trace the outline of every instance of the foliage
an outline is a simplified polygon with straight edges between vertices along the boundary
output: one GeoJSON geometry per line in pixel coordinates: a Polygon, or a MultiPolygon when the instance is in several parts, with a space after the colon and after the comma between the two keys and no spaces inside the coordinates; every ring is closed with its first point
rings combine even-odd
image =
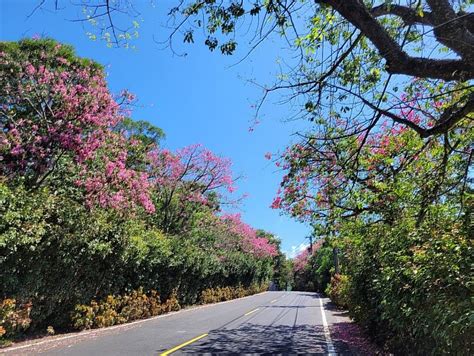
{"type": "Polygon", "coordinates": [[[130,139],[139,141],[146,147],[156,147],[165,136],[163,130],[157,127],[146,121],[140,120],[134,120],[128,117],[120,121],[115,127],[116,132],[125,132],[127,137],[130,139]]]}
{"type": "Polygon", "coordinates": [[[88,305],[77,305],[71,318],[72,323],[74,328],[81,330],[85,329],[105,327],[124,323],[139,319],[141,319],[180,309],[179,303],[174,293],[162,304],[159,295],[155,290],[151,290],[148,294],[143,292],[142,287],[126,295],[121,295],[116,297],[112,295],[107,296],[104,300],[97,302],[93,301],[88,305]]]}
{"type": "MultiPolygon", "coordinates": [[[[333,276],[327,291],[337,304],[347,306],[352,316],[395,352],[402,354],[425,354],[455,352],[461,354],[470,354],[469,338],[473,325],[469,318],[472,314],[472,279],[469,272],[472,259],[472,191],[471,165],[473,136],[472,122],[466,118],[456,129],[443,135],[424,139],[403,126],[386,122],[371,134],[358,136],[355,140],[350,137],[320,144],[316,139],[290,147],[278,164],[287,171],[282,182],[282,188],[274,202],[275,206],[300,219],[319,224],[323,228],[318,232],[326,238],[333,247],[339,247],[343,254],[341,258],[342,274],[333,276]],[[357,157],[357,164],[351,164],[351,157],[357,157]]],[[[428,124],[440,107],[450,104],[433,100],[422,115],[411,110],[413,93],[408,93],[401,111],[414,122],[428,124]]],[[[429,90],[424,83],[417,82],[418,90],[429,90]]],[[[334,127],[333,135],[338,136],[344,132],[334,127]]]]}
{"type": "Polygon", "coordinates": [[[286,290],[293,285],[293,276],[292,269],[293,267],[292,260],[287,258],[285,254],[281,251],[280,247],[281,241],[274,235],[270,233],[266,232],[262,230],[257,230],[255,234],[259,237],[266,238],[276,249],[276,253],[273,257],[273,280],[274,286],[278,290],[286,290]]]}
{"type": "Polygon", "coordinates": [[[469,236],[472,222],[461,224],[455,220],[438,213],[416,229],[414,219],[404,221],[406,225],[394,226],[380,226],[369,229],[362,227],[350,229],[356,241],[348,242],[345,269],[350,278],[349,299],[349,308],[354,317],[371,330],[377,330],[377,334],[385,339],[396,350],[421,354],[434,351],[438,353],[456,350],[460,353],[470,354],[470,338],[473,330],[472,317],[472,277],[469,272],[472,255],[472,236],[469,236]],[[362,231],[366,237],[361,238],[362,231]]]}
{"type": "Polygon", "coordinates": [[[126,220],[114,211],[96,210],[90,211],[84,206],[65,194],[52,194],[46,187],[30,192],[19,186],[13,190],[1,185],[0,210],[2,214],[0,221],[0,242],[2,270],[0,274],[2,295],[13,295],[33,299],[32,319],[34,323],[41,324],[48,321],[57,326],[64,325],[68,309],[84,299],[89,300],[98,295],[109,292],[116,292],[128,287],[137,287],[131,278],[133,271],[138,272],[146,263],[155,262],[161,257],[161,264],[165,263],[166,250],[164,238],[159,231],[145,228],[143,223],[135,219],[126,220]],[[156,249],[154,259],[149,262],[145,261],[146,255],[152,248],[156,249]]]}
{"type": "Polygon", "coordinates": [[[347,275],[335,274],[331,277],[330,283],[327,287],[326,292],[334,303],[338,306],[342,308],[346,308],[349,306],[350,302],[348,291],[349,285],[349,279],[347,275]]]}
{"type": "Polygon", "coordinates": [[[75,305],[109,293],[119,293],[128,288],[142,287],[159,289],[161,295],[168,296],[177,285],[180,300],[187,304],[197,302],[201,290],[214,285],[236,285],[240,283],[247,285],[253,281],[260,283],[271,278],[272,258],[263,258],[226,246],[218,245],[213,249],[213,239],[225,238],[226,231],[209,231],[209,226],[197,227],[189,236],[175,237],[166,237],[158,230],[147,227],[140,219],[123,218],[112,211],[100,210],[89,211],[86,207],[65,196],[54,196],[45,187],[29,193],[20,187],[13,190],[1,185],[0,208],[2,215],[0,226],[1,235],[2,269],[0,276],[3,295],[15,295],[25,297],[41,296],[38,301],[35,297],[32,317],[38,327],[45,323],[61,326],[67,325],[67,311],[75,305]],[[201,234],[210,239],[206,242],[199,238],[201,234]],[[32,266],[25,270],[24,265],[32,266]]]}
{"type": "MultiPolygon", "coordinates": [[[[78,58],[72,48],[48,39],[0,43],[1,82],[0,99],[0,299],[28,301],[28,316],[14,306],[1,310],[8,318],[18,314],[31,319],[30,332],[65,330],[73,325],[77,328],[108,326],[154,315],[201,301],[202,291],[226,288],[239,291],[236,295],[256,292],[258,286],[266,286],[272,277],[275,256],[279,254],[279,245],[271,234],[257,231],[242,221],[238,215],[225,214],[222,209],[235,188],[230,161],[196,144],[175,152],[159,147],[162,130],[144,121],[136,122],[129,119],[126,104],[134,97],[126,91],[116,97],[109,93],[101,66],[89,60],[78,58]]],[[[25,329],[2,325],[2,332],[14,338],[25,329]]]]}
{"type": "Polygon", "coordinates": [[[268,289],[268,285],[262,284],[264,285],[259,286],[253,283],[249,288],[245,288],[240,285],[236,287],[220,287],[207,289],[202,291],[200,301],[204,304],[213,303],[230,300],[237,298],[241,298],[250,295],[263,292],[268,289]]]}
{"type": "Polygon", "coordinates": [[[31,303],[20,304],[14,299],[3,299],[0,304],[0,346],[2,346],[8,342],[8,338],[12,337],[28,328],[31,322],[30,315],[31,307],[31,303]]]}
{"type": "Polygon", "coordinates": [[[295,285],[295,289],[300,290],[325,292],[331,278],[331,273],[334,273],[333,254],[333,248],[331,242],[326,240],[319,240],[312,245],[312,254],[309,248],[305,249],[296,256],[294,260],[292,273],[294,274],[295,285]]]}

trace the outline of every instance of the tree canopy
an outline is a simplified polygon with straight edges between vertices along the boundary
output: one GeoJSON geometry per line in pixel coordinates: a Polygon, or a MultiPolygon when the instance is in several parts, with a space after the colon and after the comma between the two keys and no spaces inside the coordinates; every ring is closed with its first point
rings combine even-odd
{"type": "MultiPolygon", "coordinates": [[[[307,117],[317,125],[319,120],[334,122],[341,117],[348,123],[344,134],[349,135],[372,131],[383,116],[416,131],[422,137],[437,135],[453,129],[474,111],[474,96],[471,82],[474,77],[474,15],[469,1],[428,0],[418,1],[392,1],[328,0],[308,1],[280,0],[248,1],[195,1],[183,0],[177,2],[169,11],[173,28],[169,34],[157,34],[157,38],[169,36],[166,41],[172,49],[178,35],[188,44],[200,40],[212,51],[218,48],[225,55],[235,54],[246,31],[254,31],[250,47],[242,50],[248,53],[274,34],[281,35],[298,59],[283,71],[281,78],[276,84],[266,86],[265,96],[274,90],[290,90],[289,99],[302,106],[301,116],[307,117]],[[423,114],[423,107],[434,97],[449,103],[434,118],[433,125],[428,127],[414,122],[400,112],[399,108],[403,101],[399,94],[414,88],[414,78],[420,78],[430,83],[434,91],[417,97],[412,109],[423,114]]],[[[83,7],[85,16],[77,20],[90,23],[103,39],[114,45],[120,46],[130,41],[137,26],[126,27],[123,16],[139,17],[132,0],[120,1],[101,0],[93,2],[70,3],[83,7]]],[[[48,0],[41,0],[37,6],[45,6],[48,0]]]]}

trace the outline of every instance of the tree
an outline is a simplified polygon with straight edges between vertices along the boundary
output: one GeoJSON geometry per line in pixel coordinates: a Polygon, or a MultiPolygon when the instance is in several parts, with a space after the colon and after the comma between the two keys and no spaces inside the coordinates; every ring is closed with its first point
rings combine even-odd
{"type": "Polygon", "coordinates": [[[129,138],[114,130],[128,112],[127,105],[134,97],[125,91],[115,98],[108,90],[102,67],[95,62],[77,57],[71,47],[62,45],[52,40],[24,40],[17,43],[0,42],[0,174],[11,180],[20,180],[30,189],[36,189],[46,183],[52,186],[61,185],[65,175],[75,178],[69,182],[86,190],[87,205],[111,206],[117,208],[128,208],[140,205],[150,212],[154,209],[149,196],[149,184],[146,172],[133,169],[128,162],[129,154],[138,143],[133,137],[129,138]]]}
{"type": "Polygon", "coordinates": [[[222,205],[236,203],[238,199],[232,200],[231,196],[235,191],[235,180],[232,175],[230,160],[218,156],[201,145],[195,144],[186,147],[175,152],[158,148],[150,151],[148,155],[150,176],[154,186],[155,198],[158,202],[159,207],[158,211],[159,219],[158,225],[167,232],[185,229],[190,221],[191,216],[200,208],[206,207],[213,211],[219,211],[222,205]]]}
{"type": "Polygon", "coordinates": [[[241,220],[240,214],[225,214],[221,216],[222,223],[223,221],[229,236],[239,236],[240,238],[239,243],[240,247],[244,252],[253,254],[258,257],[272,257],[277,255],[278,245],[270,239],[268,234],[262,234],[262,230],[256,230],[241,220]]]}
{"type": "MultiPolygon", "coordinates": [[[[468,340],[472,327],[468,319],[470,304],[464,301],[471,291],[467,277],[472,247],[470,236],[472,199],[472,154],[473,130],[468,121],[441,136],[424,139],[408,128],[385,120],[379,128],[368,136],[361,135],[355,140],[348,137],[323,143],[308,140],[290,147],[277,164],[285,170],[281,189],[273,204],[299,219],[321,224],[320,229],[330,236],[330,245],[340,248],[341,275],[335,275],[331,270],[332,249],[324,249],[313,258],[306,251],[295,260],[295,281],[299,289],[327,284],[329,271],[333,273],[328,291],[333,301],[349,309],[352,317],[375,335],[387,342],[388,347],[396,353],[425,353],[469,350],[468,340]],[[347,157],[358,155],[358,166],[347,164],[347,157]],[[361,149],[360,140],[366,140],[365,144],[361,149]]],[[[430,113],[449,103],[434,101],[424,109],[426,115],[417,115],[412,109],[411,93],[404,97],[406,106],[401,109],[411,121],[432,126],[430,113]]]]}
{"type": "Polygon", "coordinates": [[[77,57],[72,48],[46,38],[0,44],[0,313],[8,316],[0,321],[0,330],[4,337],[18,337],[27,327],[36,334],[49,326],[60,328],[114,325],[170,309],[170,305],[187,304],[240,297],[264,290],[270,281],[275,257],[279,252],[279,242],[270,234],[258,232],[235,215],[224,215],[220,208],[239,199],[231,198],[235,188],[230,159],[221,158],[198,144],[173,152],[160,147],[161,130],[147,122],[128,119],[127,103],[133,100],[133,95],[125,91],[116,96],[109,92],[101,66],[90,60],[77,57]],[[141,304],[131,318],[128,307],[139,299],[141,304]],[[152,295],[154,313],[149,309],[152,295]]]}
{"type": "Polygon", "coordinates": [[[165,134],[161,128],[157,127],[146,121],[142,120],[134,120],[130,118],[125,118],[114,127],[117,132],[122,132],[127,138],[132,139],[139,140],[146,148],[150,149],[154,148],[158,146],[161,140],[165,138],[165,134]]]}
{"type": "MultiPolygon", "coordinates": [[[[381,219],[386,222],[394,222],[401,213],[410,209],[417,216],[420,225],[430,205],[439,203],[447,194],[457,202],[459,211],[464,211],[467,189],[471,184],[469,168],[472,162],[472,126],[469,121],[459,124],[457,128],[441,136],[424,139],[405,126],[385,120],[376,131],[369,134],[360,133],[354,140],[350,137],[342,137],[344,130],[336,127],[325,127],[335,138],[322,142],[312,138],[305,138],[302,142],[291,147],[284,153],[282,161],[276,163],[288,173],[283,178],[279,192],[273,203],[273,208],[282,208],[295,217],[312,221],[318,219],[330,225],[338,218],[347,218],[361,215],[366,216],[369,221],[381,219]],[[353,164],[352,157],[357,157],[357,164],[353,164]]],[[[428,89],[424,86],[427,82],[421,81],[417,86],[416,94],[402,95],[405,104],[400,108],[401,115],[405,115],[411,122],[429,127],[435,125],[433,117],[449,104],[437,99],[423,109],[424,113],[420,114],[413,109],[417,96],[421,96],[428,89]]]]}

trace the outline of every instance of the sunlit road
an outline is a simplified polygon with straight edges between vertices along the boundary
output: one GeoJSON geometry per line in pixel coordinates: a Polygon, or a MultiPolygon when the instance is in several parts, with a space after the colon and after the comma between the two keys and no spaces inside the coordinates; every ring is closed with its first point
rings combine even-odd
{"type": "Polygon", "coordinates": [[[328,300],[315,293],[301,292],[268,292],[258,295],[223,303],[196,308],[133,324],[86,334],[44,342],[35,346],[19,348],[10,351],[14,354],[80,355],[144,355],[196,353],[286,353],[349,354],[354,353],[349,345],[332,337],[331,331],[335,325],[347,322],[347,318],[331,308],[328,300]]]}

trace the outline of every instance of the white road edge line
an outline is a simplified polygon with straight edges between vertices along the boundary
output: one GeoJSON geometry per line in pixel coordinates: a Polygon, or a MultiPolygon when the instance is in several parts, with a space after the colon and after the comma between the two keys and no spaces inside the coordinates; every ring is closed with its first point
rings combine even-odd
{"type": "Polygon", "coordinates": [[[264,294],[270,291],[265,291],[259,293],[243,297],[221,302],[187,307],[175,312],[171,312],[152,317],[150,318],[142,319],[123,324],[116,325],[108,327],[101,328],[77,332],[73,332],[72,335],[67,335],[30,343],[23,345],[13,346],[0,349],[0,354],[8,353],[17,350],[28,348],[33,348],[37,346],[49,343],[73,338],[77,338],[89,335],[99,334],[110,330],[125,328],[163,318],[182,313],[199,309],[202,309],[221,304],[231,303],[240,300],[245,299],[264,294]]]}
{"type": "Polygon", "coordinates": [[[326,341],[327,347],[327,354],[332,356],[337,355],[330,333],[329,327],[327,321],[324,309],[322,298],[318,295],[319,300],[320,304],[320,307],[322,318],[324,333],[326,341]]]}

